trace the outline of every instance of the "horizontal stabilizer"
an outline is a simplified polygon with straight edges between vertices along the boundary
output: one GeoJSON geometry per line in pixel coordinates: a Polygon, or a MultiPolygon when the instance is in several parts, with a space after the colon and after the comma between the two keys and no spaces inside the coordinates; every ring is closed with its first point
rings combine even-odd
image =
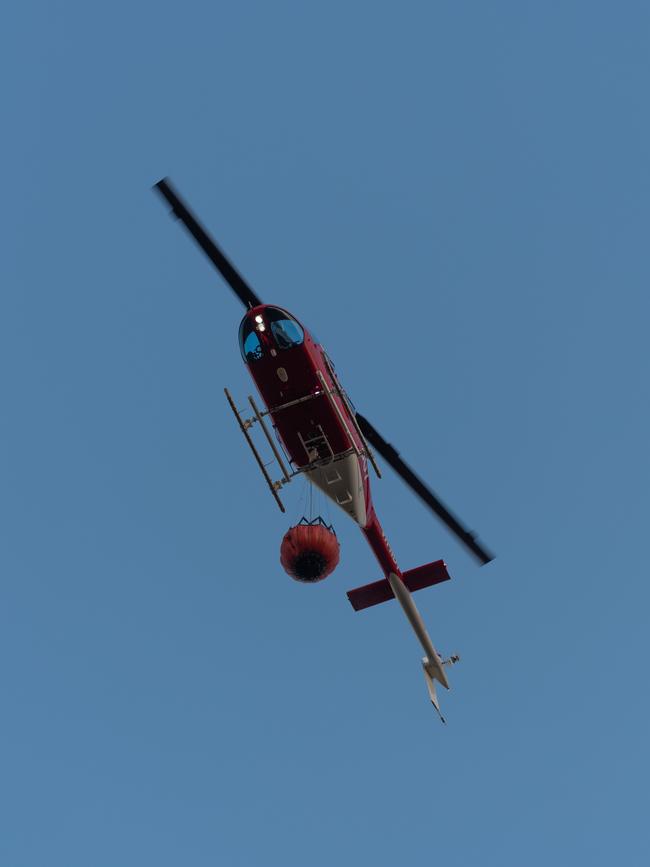
{"type": "MultiPolygon", "coordinates": [[[[414,592],[423,588],[437,584],[450,579],[446,565],[442,559],[434,562],[406,571],[401,578],[410,592],[414,592]]],[[[352,590],[347,592],[347,596],[353,607],[357,611],[376,605],[394,598],[393,590],[387,578],[377,581],[352,590]]]]}

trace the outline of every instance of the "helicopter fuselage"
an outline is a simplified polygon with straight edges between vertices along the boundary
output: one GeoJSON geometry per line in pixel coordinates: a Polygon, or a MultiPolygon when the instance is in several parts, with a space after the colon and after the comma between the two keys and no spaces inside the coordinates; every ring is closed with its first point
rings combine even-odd
{"type": "Polygon", "coordinates": [[[240,347],[244,361],[266,406],[274,427],[295,471],[302,473],[360,526],[385,575],[402,574],[376,514],[372,500],[367,456],[368,447],[358,427],[354,410],[338,378],[331,360],[320,343],[294,316],[284,309],[270,305],[259,305],[248,310],[240,326],[240,347]]]}

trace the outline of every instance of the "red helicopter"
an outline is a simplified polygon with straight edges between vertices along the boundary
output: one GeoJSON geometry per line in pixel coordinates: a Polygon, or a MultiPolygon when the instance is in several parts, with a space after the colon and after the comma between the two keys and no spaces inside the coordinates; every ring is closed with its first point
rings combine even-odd
{"type": "MultiPolygon", "coordinates": [[[[494,558],[432,492],[366,418],[354,409],[324,348],[299,320],[284,308],[264,304],[185,205],[166,178],[154,186],[171,207],[173,216],[180,220],[247,309],[238,331],[241,354],[265,405],[260,409],[252,395],[248,398],[252,415],[244,419],[226,388],[225,393],[240,428],[281,511],[285,511],[278,491],[295,477],[304,476],[358,524],[379,563],[385,578],[349,591],[347,596],[356,612],[396,597],[424,650],[422,665],[430,699],[443,722],[434,681],[449,689],[445,667],[458,661],[458,655],[443,660],[433,645],[412,597],[413,592],[451,578],[442,559],[404,572],[400,569],[379,521],[372,502],[368,465],[380,476],[371,445],[422,500],[484,565],[494,558]],[[252,438],[250,429],[258,424],[279,467],[281,478],[273,480],[252,438]],[[271,424],[278,441],[273,438],[267,422],[271,424]]],[[[333,529],[320,518],[302,521],[286,533],[281,548],[281,564],[292,577],[305,582],[318,581],[330,574],[338,563],[339,547],[333,529]]]]}

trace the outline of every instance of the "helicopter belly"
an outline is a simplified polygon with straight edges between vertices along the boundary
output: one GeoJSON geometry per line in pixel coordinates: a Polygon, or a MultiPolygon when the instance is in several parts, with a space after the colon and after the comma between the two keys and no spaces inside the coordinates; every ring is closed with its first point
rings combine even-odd
{"type": "Polygon", "coordinates": [[[363,477],[358,456],[353,453],[341,458],[336,459],[325,465],[314,468],[305,473],[308,479],[321,490],[337,505],[363,528],[367,522],[367,512],[364,491],[363,477]]]}

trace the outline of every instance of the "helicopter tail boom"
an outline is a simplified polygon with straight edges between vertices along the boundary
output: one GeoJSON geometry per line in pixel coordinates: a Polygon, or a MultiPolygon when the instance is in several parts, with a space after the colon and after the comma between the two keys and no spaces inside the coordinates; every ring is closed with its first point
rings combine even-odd
{"type": "Polygon", "coordinates": [[[435,680],[449,690],[449,683],[443,667],[458,662],[458,655],[444,661],[435,649],[419,612],[411,595],[413,591],[450,579],[444,561],[439,560],[404,573],[401,577],[392,572],[384,579],[348,592],[348,597],[355,610],[360,610],[393,598],[397,599],[425,653],[421,663],[430,700],[444,724],[445,721],[441,712],[435,686],[435,680]]]}
{"type": "Polygon", "coordinates": [[[445,662],[436,651],[432,643],[420,614],[414,603],[410,592],[402,580],[396,574],[391,573],[388,578],[391,589],[407,617],[426,655],[422,660],[423,670],[430,700],[443,723],[446,722],[441,712],[434,683],[435,679],[448,690],[450,686],[443,667],[448,662],[456,661],[457,656],[445,662]]]}

